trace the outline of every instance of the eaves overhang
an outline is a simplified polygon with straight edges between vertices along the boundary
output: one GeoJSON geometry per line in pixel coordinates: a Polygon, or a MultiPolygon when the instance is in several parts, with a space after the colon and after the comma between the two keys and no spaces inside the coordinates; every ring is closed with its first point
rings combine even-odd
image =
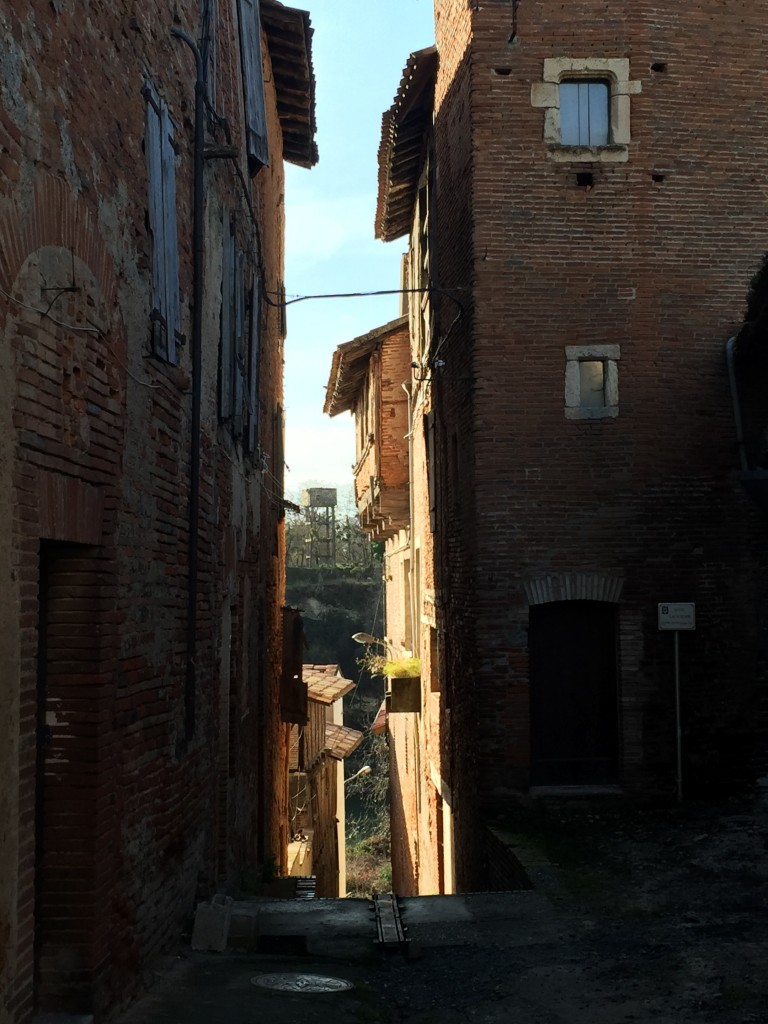
{"type": "Polygon", "coordinates": [[[391,333],[402,328],[407,322],[407,316],[402,316],[361,336],[338,346],[334,353],[326,394],[324,413],[332,417],[342,412],[353,410],[356,398],[360,393],[366,376],[371,355],[376,349],[391,333]]]}
{"type": "Polygon", "coordinates": [[[327,724],[325,728],[325,738],[324,753],[328,754],[337,760],[342,760],[354,752],[360,745],[364,738],[364,734],[358,730],[341,725],[333,724],[327,724]]]}
{"type": "Polygon", "coordinates": [[[283,157],[287,161],[309,169],[319,161],[316,142],[315,89],[311,42],[313,33],[308,12],[286,6],[276,0],[261,0],[261,19],[267,38],[276,91],[278,116],[283,134],[283,157]]]}
{"type": "Polygon", "coordinates": [[[308,688],[308,696],[310,700],[326,705],[330,705],[348,694],[355,686],[354,681],[343,677],[337,664],[327,665],[303,664],[302,677],[308,688]]]}
{"type": "Polygon", "coordinates": [[[383,116],[381,140],[378,155],[378,192],[375,231],[376,238],[391,242],[409,232],[423,159],[424,139],[432,123],[435,81],[438,62],[437,48],[432,46],[412,53],[408,58],[400,85],[392,106],[383,116]]]}

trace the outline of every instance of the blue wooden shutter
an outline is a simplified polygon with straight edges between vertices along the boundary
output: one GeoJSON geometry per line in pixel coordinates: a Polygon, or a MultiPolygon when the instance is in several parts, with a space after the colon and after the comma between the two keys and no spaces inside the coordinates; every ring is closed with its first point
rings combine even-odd
{"type": "Polygon", "coordinates": [[[219,377],[219,412],[221,420],[229,420],[233,413],[233,377],[234,355],[233,335],[234,329],[234,261],[235,247],[229,211],[225,211],[223,223],[221,333],[219,377]]]}
{"type": "Polygon", "coordinates": [[[250,172],[253,176],[261,166],[268,165],[269,158],[262,54],[262,38],[259,8],[259,0],[239,0],[238,5],[242,69],[243,77],[247,152],[250,172]]]}
{"type": "Polygon", "coordinates": [[[285,469],[284,450],[284,416],[282,406],[278,404],[275,411],[274,422],[274,451],[272,472],[273,483],[276,488],[276,497],[279,502],[278,519],[283,520],[285,516],[284,495],[284,473],[285,469]]]}
{"type": "Polygon", "coordinates": [[[166,104],[161,100],[150,82],[146,80],[144,88],[146,103],[146,132],[145,145],[147,158],[149,195],[149,223],[152,240],[152,340],[154,354],[176,363],[177,343],[180,339],[179,268],[176,215],[175,154],[173,146],[173,123],[166,104]]]}
{"type": "Polygon", "coordinates": [[[173,146],[173,126],[167,105],[163,104],[161,108],[161,137],[162,149],[164,230],[163,234],[166,296],[165,301],[165,312],[167,323],[167,358],[170,362],[177,363],[177,341],[181,341],[180,325],[179,278],[179,266],[176,197],[175,150],[173,146]]]}
{"type": "Polygon", "coordinates": [[[234,336],[233,390],[234,395],[233,432],[235,437],[240,439],[243,435],[245,394],[245,255],[241,252],[237,252],[235,259],[235,286],[234,303],[235,307],[234,336]]]}
{"type": "Polygon", "coordinates": [[[436,471],[435,458],[435,428],[434,411],[430,411],[423,419],[426,446],[426,465],[427,471],[430,530],[434,533],[436,529],[437,507],[436,484],[435,475],[436,471]]]}
{"type": "Polygon", "coordinates": [[[259,436],[259,377],[261,304],[259,279],[255,276],[251,291],[250,351],[249,356],[248,402],[248,450],[252,453],[256,452],[259,436]]]}
{"type": "Polygon", "coordinates": [[[167,323],[164,315],[165,287],[164,237],[165,223],[163,211],[161,118],[160,100],[151,83],[147,81],[144,87],[144,94],[146,102],[146,119],[145,142],[148,175],[149,225],[152,243],[151,261],[152,265],[152,309],[151,313],[152,345],[155,354],[164,357],[167,350],[167,323]]]}

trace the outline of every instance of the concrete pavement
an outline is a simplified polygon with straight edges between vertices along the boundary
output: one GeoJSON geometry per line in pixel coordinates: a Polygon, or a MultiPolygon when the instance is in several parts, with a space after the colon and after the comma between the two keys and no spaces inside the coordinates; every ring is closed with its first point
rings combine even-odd
{"type": "Polygon", "coordinates": [[[768,976],[764,967],[768,942],[768,814],[692,807],[656,813],[627,809],[570,812],[560,807],[506,836],[535,886],[534,890],[401,899],[402,917],[410,938],[410,956],[377,951],[374,917],[366,900],[255,901],[235,904],[230,933],[231,951],[220,955],[183,952],[171,961],[150,992],[115,1024],[508,1024],[768,1024],[768,976]],[[263,990],[252,979],[271,972],[327,975],[352,982],[350,991],[317,994],[263,990]]]}

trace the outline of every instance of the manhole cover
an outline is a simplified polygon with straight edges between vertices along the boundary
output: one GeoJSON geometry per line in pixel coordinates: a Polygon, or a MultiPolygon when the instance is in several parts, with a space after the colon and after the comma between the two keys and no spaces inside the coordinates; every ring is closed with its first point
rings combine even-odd
{"type": "Polygon", "coordinates": [[[258,987],[301,993],[327,993],[345,991],[353,988],[352,983],[343,979],[327,976],[299,973],[271,973],[252,977],[251,982],[258,987]]]}

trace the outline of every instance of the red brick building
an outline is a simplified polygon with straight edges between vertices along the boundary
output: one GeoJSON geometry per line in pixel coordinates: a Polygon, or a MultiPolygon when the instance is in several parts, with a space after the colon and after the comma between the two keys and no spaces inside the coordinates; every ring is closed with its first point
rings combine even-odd
{"type": "Polygon", "coordinates": [[[384,543],[384,572],[386,600],[386,637],[373,650],[392,659],[419,657],[421,674],[420,678],[388,678],[386,685],[387,730],[390,756],[390,813],[393,889],[401,895],[453,891],[450,803],[441,784],[440,685],[437,669],[433,546],[430,525],[430,490],[427,471],[429,407],[429,397],[411,367],[412,358],[418,356],[418,329],[406,315],[339,346],[334,354],[326,395],[325,412],[332,416],[348,411],[355,416],[356,438],[355,493],[361,524],[373,540],[384,543]]]}
{"type": "MultiPolygon", "coordinates": [[[[707,2],[651,9],[596,0],[562,4],[436,0],[436,47],[412,55],[383,127],[376,232],[384,241],[408,237],[413,408],[424,412],[410,423],[426,455],[411,466],[411,502],[434,543],[434,612],[425,607],[425,583],[413,580],[410,600],[437,632],[421,632],[422,704],[418,729],[439,732],[440,761],[422,757],[421,808],[438,825],[437,796],[451,801],[457,887],[484,885],[483,817],[529,790],[605,791],[675,799],[677,782],[674,634],[659,628],[659,603],[695,603],[696,630],[680,633],[683,794],[706,795],[751,782],[766,760],[765,522],[742,488],[724,345],[743,319],[747,286],[765,251],[764,182],[768,160],[760,4],[707,2]]],[[[428,862],[446,835],[434,829],[417,862],[428,862]]]]}
{"type": "Polygon", "coordinates": [[[0,602],[0,706],[0,1021],[22,1024],[38,1009],[95,1014],[128,995],[146,964],[178,933],[200,897],[238,885],[243,873],[285,858],[287,732],[280,706],[283,577],[282,343],[283,159],[309,166],[316,161],[309,17],[274,0],[164,4],[77,5],[37,1],[0,12],[3,53],[0,74],[0,412],[0,508],[3,596],[0,602]]]}

